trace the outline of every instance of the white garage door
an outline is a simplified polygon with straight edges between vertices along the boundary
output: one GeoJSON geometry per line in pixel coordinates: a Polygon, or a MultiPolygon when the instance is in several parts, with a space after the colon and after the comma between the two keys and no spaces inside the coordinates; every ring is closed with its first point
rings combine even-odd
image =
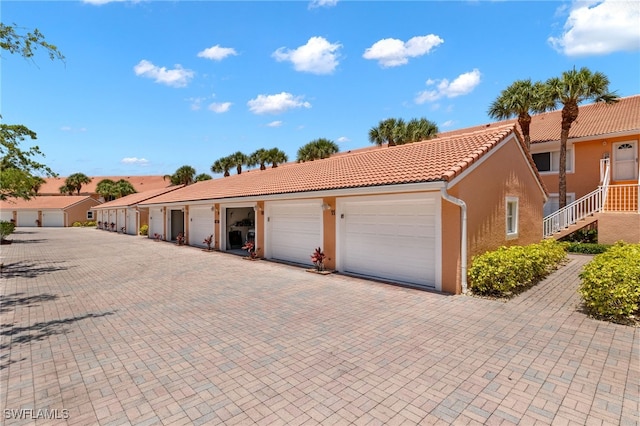
{"type": "Polygon", "coordinates": [[[163,213],[160,208],[150,208],[149,215],[149,232],[148,234],[150,238],[154,238],[154,234],[164,235],[163,218],[163,213]]]}
{"type": "Polygon", "coordinates": [[[126,209],[118,209],[116,212],[116,218],[117,230],[119,233],[124,226],[126,229],[126,209]]]}
{"type": "Polygon", "coordinates": [[[346,200],[339,204],[339,243],[340,271],[357,274],[428,287],[435,287],[438,256],[439,234],[438,227],[439,196],[435,194],[413,199],[398,196],[374,197],[346,200]]]}
{"type": "Polygon", "coordinates": [[[60,211],[42,211],[42,221],[44,227],[64,227],[64,212],[60,211]]]}
{"type": "Polygon", "coordinates": [[[11,221],[12,218],[13,220],[13,211],[11,210],[1,210],[0,213],[0,221],[4,221],[7,222],[11,221]]]}
{"type": "Polygon", "coordinates": [[[23,211],[17,211],[17,226],[30,227],[37,227],[36,221],[38,218],[38,211],[30,211],[27,210],[23,211]]]}
{"type": "Polygon", "coordinates": [[[290,262],[311,265],[310,256],[316,247],[322,247],[322,209],[320,200],[300,202],[266,203],[265,210],[267,217],[266,229],[267,233],[267,252],[265,253],[268,258],[290,262]]]}
{"type": "Polygon", "coordinates": [[[207,247],[203,240],[213,234],[214,234],[214,214],[211,209],[211,206],[200,206],[196,207],[192,205],[189,209],[189,233],[188,231],[189,244],[193,246],[207,247]]]}
{"type": "Polygon", "coordinates": [[[137,214],[135,210],[133,209],[127,209],[126,214],[127,215],[126,220],[126,228],[127,234],[133,235],[137,235],[139,230],[138,231],[137,220],[137,214]]]}

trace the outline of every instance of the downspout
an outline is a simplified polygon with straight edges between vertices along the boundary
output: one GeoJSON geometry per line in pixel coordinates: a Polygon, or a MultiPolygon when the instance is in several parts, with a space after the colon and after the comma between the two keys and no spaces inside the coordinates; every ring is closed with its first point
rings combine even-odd
{"type": "Polygon", "coordinates": [[[445,183],[445,186],[441,188],[441,195],[443,199],[457,205],[461,208],[461,245],[460,249],[461,263],[461,279],[462,293],[467,294],[467,220],[467,206],[465,202],[458,198],[454,197],[447,193],[447,187],[445,183]]]}

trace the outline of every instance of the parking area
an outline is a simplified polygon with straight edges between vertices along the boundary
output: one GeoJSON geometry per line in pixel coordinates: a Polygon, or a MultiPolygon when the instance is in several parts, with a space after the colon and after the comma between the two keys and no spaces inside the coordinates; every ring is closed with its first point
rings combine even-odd
{"type": "Polygon", "coordinates": [[[143,425],[210,424],[294,425],[299,424],[359,425],[470,424],[638,425],[640,385],[640,329],[593,320],[582,314],[577,290],[579,270],[590,257],[572,256],[569,263],[546,281],[508,302],[419,291],[340,275],[317,275],[300,268],[264,261],[248,261],[242,257],[96,230],[79,228],[19,228],[9,237],[14,243],[1,247],[3,267],[0,283],[0,392],[3,424],[143,425]]]}

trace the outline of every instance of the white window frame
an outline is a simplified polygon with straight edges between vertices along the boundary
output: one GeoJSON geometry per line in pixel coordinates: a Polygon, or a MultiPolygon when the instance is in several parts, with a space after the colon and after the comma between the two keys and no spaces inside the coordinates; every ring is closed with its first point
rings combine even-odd
{"type": "Polygon", "coordinates": [[[519,215],[519,197],[507,196],[505,200],[505,230],[507,239],[513,239],[518,237],[519,215]],[[510,212],[510,207],[513,206],[513,211],[510,212]]]}
{"type": "MultiPolygon", "coordinates": [[[[559,160],[560,150],[558,149],[556,150],[549,150],[537,152],[531,152],[532,156],[542,154],[549,154],[550,170],[543,171],[539,170],[538,171],[541,175],[550,174],[558,174],[559,170],[559,160]],[[556,159],[554,162],[554,158],[556,159]]],[[[567,146],[566,167],[566,173],[573,173],[574,169],[574,162],[573,149],[567,146]]]]}
{"type": "Polygon", "coordinates": [[[86,216],[87,220],[94,220],[94,214],[92,210],[88,210],[86,216]]]}

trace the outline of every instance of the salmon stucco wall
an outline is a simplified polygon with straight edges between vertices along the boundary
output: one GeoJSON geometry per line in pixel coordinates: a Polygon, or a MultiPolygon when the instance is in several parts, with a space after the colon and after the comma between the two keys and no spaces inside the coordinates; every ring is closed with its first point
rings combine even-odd
{"type": "MultiPolygon", "coordinates": [[[[487,156],[482,164],[474,168],[460,181],[448,190],[449,194],[463,200],[467,206],[467,231],[468,267],[474,257],[502,246],[525,245],[542,241],[542,230],[543,208],[545,197],[533,172],[532,172],[517,140],[514,136],[487,156]],[[506,207],[507,197],[516,197],[518,201],[518,235],[506,237],[506,207]]],[[[451,203],[443,202],[443,260],[443,281],[449,288],[452,275],[451,266],[444,262],[453,262],[451,254],[455,248],[451,246],[459,233],[452,233],[456,226],[460,227],[459,208],[450,208],[451,203]]],[[[456,293],[460,293],[460,281],[458,277],[456,287],[456,293]]]]}
{"type": "MultiPolygon", "coordinates": [[[[578,142],[570,146],[574,151],[574,172],[567,172],[567,193],[575,193],[577,199],[595,190],[600,184],[600,160],[604,158],[611,158],[612,154],[612,147],[614,143],[629,141],[639,141],[640,135],[633,135],[611,138],[603,138],[590,141],[578,142]]],[[[558,173],[542,173],[542,179],[549,193],[556,194],[559,192],[559,180],[558,173]]],[[[534,146],[532,152],[545,152],[544,148],[542,151],[534,146]]],[[[558,150],[559,143],[553,145],[557,147],[552,149],[558,150]]]]}
{"type": "Polygon", "coordinates": [[[322,249],[326,257],[324,264],[326,269],[332,270],[336,269],[336,197],[324,197],[322,202],[329,205],[331,209],[323,210],[323,228],[324,232],[323,239],[323,245],[322,249]]]}
{"type": "Polygon", "coordinates": [[[100,204],[98,201],[92,198],[87,198],[87,199],[76,204],[66,209],[66,221],[65,226],[71,226],[75,222],[83,222],[87,221],[87,212],[93,207],[100,204]]]}
{"type": "Polygon", "coordinates": [[[624,241],[628,243],[640,243],[640,214],[636,213],[598,213],[598,243],[605,244],[613,244],[619,241],[624,241]]]}
{"type": "Polygon", "coordinates": [[[461,293],[461,208],[453,203],[443,200],[441,205],[442,217],[442,272],[441,291],[446,293],[457,294],[461,293]]]}
{"type": "Polygon", "coordinates": [[[256,233],[255,240],[255,252],[258,257],[263,258],[264,256],[264,243],[265,231],[264,208],[264,201],[258,201],[256,204],[255,220],[255,224],[254,228],[256,233]]]}

